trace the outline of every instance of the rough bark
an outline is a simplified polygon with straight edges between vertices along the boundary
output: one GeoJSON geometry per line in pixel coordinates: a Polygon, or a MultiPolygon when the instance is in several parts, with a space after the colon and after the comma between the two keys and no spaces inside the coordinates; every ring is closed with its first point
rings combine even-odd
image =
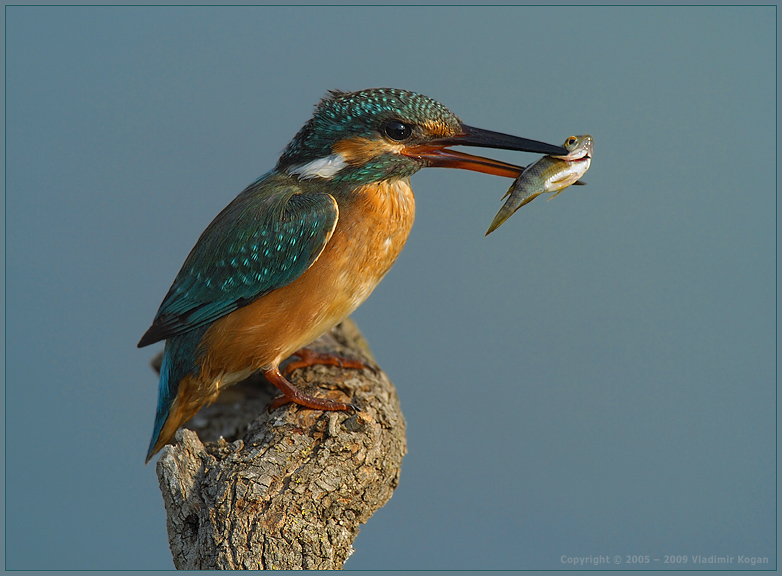
{"type": "MultiPolygon", "coordinates": [[[[167,513],[167,531],[175,566],[179,569],[340,569],[353,551],[352,544],[360,525],[388,500],[398,483],[401,461],[405,451],[404,422],[394,387],[383,372],[316,366],[293,372],[292,380],[295,385],[341,400],[347,399],[362,408],[358,413],[314,411],[289,404],[269,413],[266,406],[277,390],[260,378],[225,391],[216,404],[202,410],[187,426],[176,434],[175,443],[163,449],[156,468],[167,513]]],[[[351,321],[344,322],[310,348],[374,362],[363,338],[351,321]]]]}

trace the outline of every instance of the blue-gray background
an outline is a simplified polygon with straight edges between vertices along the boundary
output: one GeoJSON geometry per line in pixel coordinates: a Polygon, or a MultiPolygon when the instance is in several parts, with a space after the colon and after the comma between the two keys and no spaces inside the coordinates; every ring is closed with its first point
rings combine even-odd
{"type": "MultiPolygon", "coordinates": [[[[570,556],[619,555],[623,569],[627,555],[651,555],[654,568],[694,568],[692,554],[730,556],[760,556],[776,567],[775,283],[776,163],[775,8],[697,7],[290,8],[14,7],[6,8],[6,567],[11,568],[172,568],[154,465],[143,465],[156,399],[156,380],[147,363],[155,350],[135,348],[189,249],[214,215],[251,181],[270,168],[326,90],[391,86],[418,91],[441,101],[469,124],[560,144],[569,134],[592,133],[597,147],[586,187],[569,188],[550,203],[540,197],[487,238],[483,236],[511,180],[454,170],[426,169],[412,178],[417,198],[417,222],[399,262],[355,317],[399,393],[408,426],[408,446],[399,489],[362,530],[346,568],[567,568],[570,556]],[[671,554],[688,555],[687,565],[662,563],[671,554]]],[[[527,164],[534,155],[499,152],[494,157],[527,164]]]]}

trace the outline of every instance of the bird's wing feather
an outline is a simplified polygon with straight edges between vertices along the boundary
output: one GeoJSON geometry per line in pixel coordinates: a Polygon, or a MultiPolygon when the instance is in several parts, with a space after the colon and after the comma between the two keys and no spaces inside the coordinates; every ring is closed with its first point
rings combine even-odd
{"type": "Polygon", "coordinates": [[[217,216],[201,236],[183,265],[161,306],[151,326],[138,344],[142,347],[214,321],[274,290],[292,282],[308,269],[324,249],[334,230],[338,217],[338,208],[335,199],[329,194],[298,193],[294,188],[278,186],[267,192],[258,191],[263,182],[258,182],[243,192],[217,216]]]}

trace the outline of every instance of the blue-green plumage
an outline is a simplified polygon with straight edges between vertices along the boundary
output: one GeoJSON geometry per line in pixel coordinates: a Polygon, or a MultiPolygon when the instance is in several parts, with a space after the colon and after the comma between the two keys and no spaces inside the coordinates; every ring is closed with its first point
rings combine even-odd
{"type": "Polygon", "coordinates": [[[154,426],[146,457],[147,462],[153,455],[162,429],[168,418],[171,407],[177,395],[179,383],[186,376],[198,373],[199,344],[208,327],[206,324],[199,327],[170,338],[166,342],[160,370],[160,378],[158,390],[158,398],[154,426]]]}
{"type": "Polygon", "coordinates": [[[161,306],[150,328],[138,344],[143,346],[184,333],[194,328],[208,324],[271,291],[292,282],[306,270],[322,251],[337,219],[337,210],[334,199],[329,194],[315,193],[303,194],[301,190],[291,185],[290,178],[270,173],[240,193],[215,219],[203,233],[183,265],[161,306]]]}

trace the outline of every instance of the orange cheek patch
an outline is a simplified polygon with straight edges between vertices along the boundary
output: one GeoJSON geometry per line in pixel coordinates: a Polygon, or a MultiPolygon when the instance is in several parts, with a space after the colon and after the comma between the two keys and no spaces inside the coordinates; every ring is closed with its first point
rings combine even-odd
{"type": "Polygon", "coordinates": [[[426,121],[421,125],[428,135],[436,137],[449,137],[454,136],[459,132],[454,132],[452,128],[447,125],[447,124],[430,119],[426,121]]]}
{"type": "Polygon", "coordinates": [[[372,139],[360,137],[354,137],[341,140],[334,144],[332,151],[343,156],[346,162],[352,165],[357,165],[362,164],[382,154],[391,153],[400,154],[403,147],[401,144],[392,144],[382,139],[372,139]]]}

